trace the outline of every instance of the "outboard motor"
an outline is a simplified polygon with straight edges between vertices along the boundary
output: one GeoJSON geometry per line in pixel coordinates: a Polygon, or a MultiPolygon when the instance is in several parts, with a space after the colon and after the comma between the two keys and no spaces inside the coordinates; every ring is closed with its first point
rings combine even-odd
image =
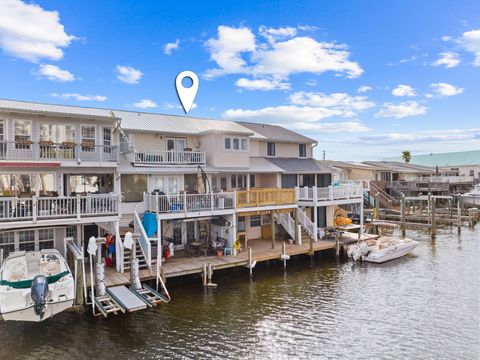
{"type": "Polygon", "coordinates": [[[48,286],[48,282],[45,276],[41,275],[36,275],[32,281],[31,290],[31,297],[34,302],[34,311],[36,315],[40,317],[40,320],[42,320],[45,312],[45,307],[47,299],[48,292],[49,290],[48,286]]]}

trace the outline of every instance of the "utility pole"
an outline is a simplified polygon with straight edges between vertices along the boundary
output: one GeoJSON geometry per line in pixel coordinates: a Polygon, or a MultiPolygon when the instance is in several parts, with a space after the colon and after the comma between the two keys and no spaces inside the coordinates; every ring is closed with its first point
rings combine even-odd
{"type": "Polygon", "coordinates": [[[326,158],[326,151],[324,150],[322,151],[323,155],[323,160],[327,159],[326,158]]]}

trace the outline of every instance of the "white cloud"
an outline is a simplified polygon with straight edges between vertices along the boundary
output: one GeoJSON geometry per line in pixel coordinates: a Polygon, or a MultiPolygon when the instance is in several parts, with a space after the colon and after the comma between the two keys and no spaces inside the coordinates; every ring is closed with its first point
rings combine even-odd
{"type": "Polygon", "coordinates": [[[475,58],[473,64],[475,66],[480,66],[480,29],[475,29],[477,30],[473,30],[466,32],[464,32],[458,41],[458,42],[463,49],[474,54],[475,58]]]}
{"type": "Polygon", "coordinates": [[[330,42],[319,42],[308,36],[296,36],[297,32],[296,28],[280,28],[276,29],[261,27],[260,32],[262,36],[267,37],[267,41],[258,41],[254,33],[248,27],[233,28],[222,24],[218,29],[218,34],[216,38],[210,38],[205,44],[211,55],[211,60],[215,61],[218,67],[207,71],[204,76],[208,78],[229,74],[252,74],[256,79],[267,78],[286,81],[290,75],[297,73],[311,73],[318,74],[330,71],[352,78],[360,76],[364,71],[358,63],[350,60],[350,54],[347,50],[347,46],[330,42]]]}
{"type": "Polygon", "coordinates": [[[456,86],[446,83],[433,83],[432,85],[431,83],[432,90],[439,96],[445,97],[450,96],[451,96],[463,93],[464,89],[465,88],[460,88],[456,86]]]}
{"type": "Polygon", "coordinates": [[[416,96],[415,90],[410,86],[408,85],[401,84],[396,87],[396,88],[392,90],[392,95],[399,97],[403,97],[407,96],[409,97],[416,96]]]}
{"type": "Polygon", "coordinates": [[[445,36],[447,35],[441,37],[442,41],[447,42],[451,40],[451,36],[445,36]]]}
{"type": "Polygon", "coordinates": [[[402,103],[397,104],[389,103],[385,103],[380,111],[375,114],[375,117],[392,117],[398,119],[406,117],[426,114],[427,110],[427,107],[421,105],[415,101],[407,101],[402,103]]]}
{"type": "Polygon", "coordinates": [[[372,130],[360,122],[356,121],[347,121],[345,122],[339,122],[325,123],[321,122],[313,123],[307,123],[303,122],[299,123],[294,123],[287,126],[292,130],[301,131],[316,132],[327,133],[344,132],[348,133],[353,132],[366,132],[372,130]]]}
{"type": "Polygon", "coordinates": [[[315,79],[312,79],[308,80],[305,84],[309,86],[315,86],[317,85],[317,81],[315,79]]]}
{"type": "Polygon", "coordinates": [[[222,25],[217,27],[218,37],[208,39],[205,44],[210,52],[211,60],[215,61],[219,67],[219,68],[207,70],[205,77],[212,77],[235,73],[245,73],[246,71],[247,63],[242,59],[241,54],[247,52],[253,52],[255,49],[255,36],[250,29],[243,27],[235,28],[222,25]]]}
{"type": "Polygon", "coordinates": [[[432,63],[432,65],[437,66],[445,66],[445,68],[452,68],[458,66],[460,63],[460,59],[458,54],[454,52],[443,52],[439,54],[439,59],[432,63]]]}
{"type": "Polygon", "coordinates": [[[253,79],[241,78],[236,81],[236,86],[247,90],[260,90],[264,91],[273,90],[286,90],[290,89],[290,84],[279,80],[261,79],[253,79]]]}
{"type": "Polygon", "coordinates": [[[117,65],[116,69],[117,75],[117,79],[124,83],[131,84],[135,84],[139,83],[140,79],[142,78],[143,74],[141,71],[128,66],[117,65]]]}
{"type": "Polygon", "coordinates": [[[52,93],[51,96],[57,98],[61,98],[67,100],[72,98],[78,101],[97,101],[101,102],[106,100],[107,98],[106,96],[98,95],[83,95],[76,93],[66,93],[60,94],[56,93],[52,93]]]}
{"type": "Polygon", "coordinates": [[[41,64],[37,70],[33,72],[36,76],[45,77],[51,81],[66,82],[74,81],[75,77],[72,73],[67,70],[60,69],[59,67],[55,65],[45,64],[41,64]]]}
{"type": "Polygon", "coordinates": [[[71,42],[75,37],[67,34],[60,20],[58,12],[45,10],[37,4],[28,4],[18,0],[1,0],[0,23],[0,46],[5,52],[17,57],[36,62],[40,59],[60,60],[64,54],[62,48],[68,47],[71,42]]]}
{"type": "Polygon", "coordinates": [[[375,106],[374,102],[368,100],[368,98],[364,96],[351,96],[345,93],[338,93],[326,94],[319,92],[302,92],[296,92],[290,95],[289,99],[292,104],[316,107],[320,107],[331,108],[344,111],[343,116],[349,117],[355,115],[355,111],[361,111],[375,106]]]}
{"type": "Polygon", "coordinates": [[[369,91],[373,90],[372,87],[368,86],[360,86],[357,90],[358,93],[365,93],[369,91]]]}
{"type": "Polygon", "coordinates": [[[164,54],[169,55],[171,55],[173,52],[174,51],[179,49],[180,39],[176,39],[176,41],[172,43],[168,43],[164,45],[163,50],[164,54]]]}
{"type": "MultiPolygon", "coordinates": [[[[183,109],[183,107],[179,104],[165,103],[163,106],[163,107],[165,110],[178,109],[183,109]]],[[[194,109],[198,107],[199,106],[195,103],[193,103],[191,107],[191,109],[194,109]]]]}
{"type": "Polygon", "coordinates": [[[138,102],[133,104],[134,107],[142,109],[155,108],[157,107],[157,104],[153,101],[149,99],[142,99],[138,102]]]}

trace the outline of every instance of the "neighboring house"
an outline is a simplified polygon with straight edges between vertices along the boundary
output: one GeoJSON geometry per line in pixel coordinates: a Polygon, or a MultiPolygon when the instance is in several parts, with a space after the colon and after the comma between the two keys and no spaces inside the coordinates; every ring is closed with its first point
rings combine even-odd
{"type": "Polygon", "coordinates": [[[64,237],[74,237],[79,245],[86,244],[90,237],[113,233],[117,239],[117,270],[122,271],[124,267],[120,238],[133,220],[134,231],[140,235],[139,245],[149,267],[156,256],[151,245],[173,243],[176,249],[187,253],[200,243],[225,239],[230,247],[237,239],[270,239],[272,229],[299,242],[318,239],[318,228],[332,225],[335,206],[349,204],[360,207],[364,188],[358,183],[342,183],[339,177],[332,186],[332,178],[342,173],[338,169],[313,160],[312,154],[316,141],[278,126],[138,112],[0,100],[0,230],[0,247],[5,251],[39,249],[53,246],[62,251],[64,237]],[[146,227],[142,223],[143,214],[154,214],[155,227],[146,227]]]}
{"type": "MultiPolygon", "coordinates": [[[[413,164],[438,168],[440,173],[446,172],[450,177],[452,173],[456,176],[465,177],[465,180],[470,180],[467,178],[473,178],[474,181],[480,181],[480,150],[475,150],[471,151],[454,152],[444,153],[433,153],[422,155],[413,155],[409,163],[413,164]]],[[[401,159],[391,158],[393,159],[384,159],[391,161],[401,161],[401,159]]]]}

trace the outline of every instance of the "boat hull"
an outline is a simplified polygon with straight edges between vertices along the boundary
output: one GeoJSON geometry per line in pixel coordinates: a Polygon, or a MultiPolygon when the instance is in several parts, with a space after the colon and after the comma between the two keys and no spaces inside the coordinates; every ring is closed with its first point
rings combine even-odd
{"type": "Polygon", "coordinates": [[[396,259],[405,256],[418,246],[420,242],[414,241],[410,241],[406,243],[399,245],[395,245],[395,249],[390,249],[392,250],[382,254],[369,254],[361,259],[366,262],[378,263],[382,263],[396,259]]]}
{"type": "Polygon", "coordinates": [[[33,305],[27,308],[23,308],[15,311],[11,311],[6,313],[1,314],[3,320],[8,321],[20,321],[39,322],[47,319],[73,306],[73,299],[63,301],[48,303],[45,309],[45,313],[42,319],[37,315],[35,314],[33,305]]]}

